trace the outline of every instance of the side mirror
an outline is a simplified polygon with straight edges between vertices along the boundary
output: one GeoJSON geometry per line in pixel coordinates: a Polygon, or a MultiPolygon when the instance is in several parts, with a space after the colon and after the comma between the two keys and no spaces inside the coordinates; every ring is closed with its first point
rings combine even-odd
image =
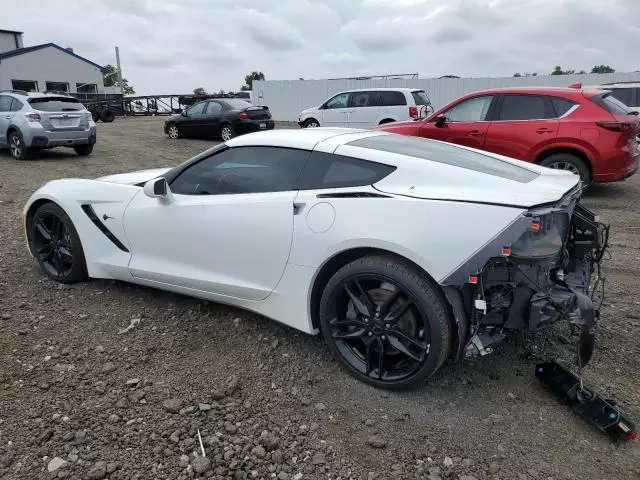
{"type": "Polygon", "coordinates": [[[188,117],[187,111],[188,110],[184,109],[180,112],[183,117],[188,117]]]}
{"type": "Polygon", "coordinates": [[[446,122],[446,115],[443,113],[438,115],[434,118],[434,123],[436,127],[443,127],[446,122]]]}
{"type": "Polygon", "coordinates": [[[153,179],[146,182],[143,188],[144,194],[151,198],[168,198],[170,193],[171,193],[165,178],[161,177],[159,178],[153,179]]]}

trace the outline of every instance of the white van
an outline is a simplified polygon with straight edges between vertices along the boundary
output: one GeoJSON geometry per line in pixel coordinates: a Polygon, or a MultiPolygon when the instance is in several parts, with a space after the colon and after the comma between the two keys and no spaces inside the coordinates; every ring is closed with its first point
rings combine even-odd
{"type": "Polygon", "coordinates": [[[422,89],[398,88],[373,88],[346,91],[337,93],[319,106],[307,109],[300,113],[298,123],[302,128],[328,127],[340,127],[367,128],[386,123],[424,117],[433,110],[427,94],[422,89]]]}

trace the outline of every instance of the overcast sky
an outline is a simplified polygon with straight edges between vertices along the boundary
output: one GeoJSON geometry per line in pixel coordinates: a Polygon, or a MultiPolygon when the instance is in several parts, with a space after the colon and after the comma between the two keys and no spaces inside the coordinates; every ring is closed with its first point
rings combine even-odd
{"type": "Polygon", "coordinates": [[[259,69],[270,79],[319,78],[419,72],[421,77],[435,77],[447,74],[463,76],[510,76],[515,72],[549,73],[555,65],[588,72],[595,64],[609,64],[619,71],[640,70],[640,0],[408,0],[76,0],[63,8],[64,1],[30,0],[3,3],[0,28],[24,31],[25,46],[50,42],[73,47],[77,53],[99,64],[115,63],[114,46],[119,44],[124,75],[140,94],[186,93],[201,86],[210,91],[240,89],[246,73],[259,69]]]}

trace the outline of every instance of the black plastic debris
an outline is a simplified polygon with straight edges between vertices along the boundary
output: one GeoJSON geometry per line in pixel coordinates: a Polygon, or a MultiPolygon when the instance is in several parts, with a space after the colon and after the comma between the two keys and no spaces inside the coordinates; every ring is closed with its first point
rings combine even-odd
{"type": "Polygon", "coordinates": [[[616,405],[615,401],[609,399],[605,400],[593,390],[584,387],[581,379],[554,361],[550,361],[536,365],[536,377],[545,384],[562,403],[566,404],[578,415],[588,423],[609,435],[611,439],[617,442],[637,440],[638,435],[638,429],[636,424],[626,417],[616,405]]]}

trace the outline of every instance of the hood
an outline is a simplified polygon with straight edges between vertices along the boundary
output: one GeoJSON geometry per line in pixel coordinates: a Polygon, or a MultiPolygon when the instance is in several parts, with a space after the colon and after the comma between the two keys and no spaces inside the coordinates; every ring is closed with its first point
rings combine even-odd
{"type": "Polygon", "coordinates": [[[127,184],[132,185],[150,180],[161,176],[172,169],[170,168],[157,168],[155,169],[141,170],[127,173],[110,175],[97,178],[94,180],[122,184],[127,184]]]}
{"type": "Polygon", "coordinates": [[[314,106],[316,107],[312,107],[302,110],[300,114],[301,115],[318,111],[318,106],[314,106]]]}

